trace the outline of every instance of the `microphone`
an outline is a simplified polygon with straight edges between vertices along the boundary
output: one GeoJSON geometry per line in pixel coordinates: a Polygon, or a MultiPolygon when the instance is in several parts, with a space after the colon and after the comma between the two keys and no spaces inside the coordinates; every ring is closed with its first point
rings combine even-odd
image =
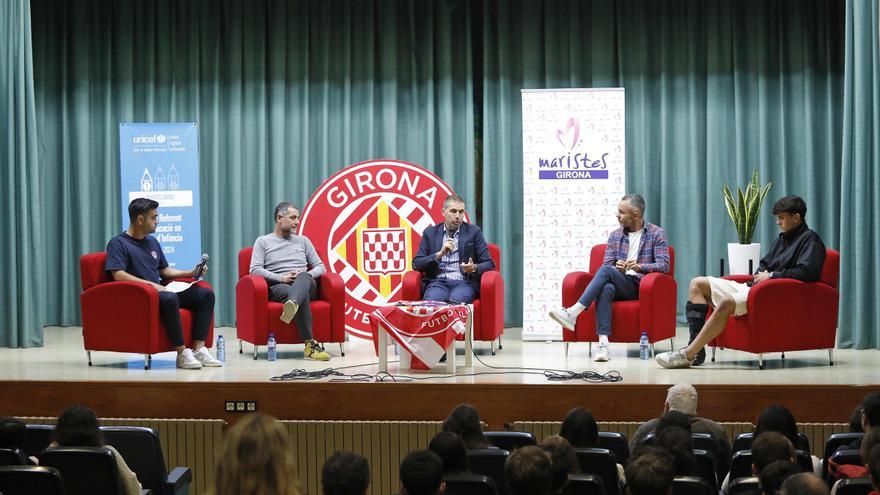
{"type": "Polygon", "coordinates": [[[209,258],[209,256],[207,253],[203,253],[200,260],[196,266],[194,276],[195,280],[201,280],[206,266],[209,258]]]}

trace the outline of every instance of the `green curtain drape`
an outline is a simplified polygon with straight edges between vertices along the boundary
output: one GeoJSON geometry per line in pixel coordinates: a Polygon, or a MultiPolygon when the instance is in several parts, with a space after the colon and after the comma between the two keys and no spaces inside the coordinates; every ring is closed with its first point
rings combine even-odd
{"type": "Polygon", "coordinates": [[[841,289],[842,301],[838,335],[838,346],[845,348],[880,348],[880,307],[877,302],[880,297],[880,263],[876,262],[880,253],[880,234],[877,229],[877,206],[880,202],[880,34],[878,36],[880,8],[875,0],[848,0],[846,4],[846,63],[843,105],[843,143],[840,216],[841,244],[848,248],[841,258],[841,289]]]}
{"type": "Polygon", "coordinates": [[[45,320],[45,257],[51,253],[41,251],[43,224],[57,225],[56,214],[64,208],[59,205],[47,206],[41,202],[39,183],[41,172],[37,159],[38,153],[33,76],[31,15],[29,0],[9,0],[0,3],[0,82],[0,156],[4,162],[0,182],[3,213],[0,217],[0,230],[3,234],[0,244],[0,258],[6,274],[0,287],[0,345],[15,347],[41,346],[43,342],[42,326],[45,320]]]}
{"type": "Polygon", "coordinates": [[[521,321],[522,215],[535,214],[522,208],[521,88],[626,87],[626,189],[645,195],[647,219],[664,227],[677,251],[676,273],[680,310],[686,300],[688,279],[699,274],[718,274],[719,258],[726,257],[726,243],[736,241],[735,230],[726,215],[720,188],[723,183],[744,185],[754,168],[774,184],[754,239],[767,249],[778,232],[770,212],[773,200],[786,194],[799,194],[809,203],[808,224],[820,233],[829,247],[839,247],[840,172],[843,64],[843,4],[821,0],[783,1],[718,1],[686,0],[654,2],[631,0],[563,1],[487,0],[483,14],[484,121],[484,169],[492,184],[482,189],[486,212],[505,212],[505,216],[484,215],[484,226],[488,236],[498,241],[506,253],[507,321],[521,321]]]}
{"type": "Polygon", "coordinates": [[[53,324],[79,324],[79,255],[104,249],[108,239],[120,231],[118,180],[118,122],[196,121],[200,123],[202,249],[211,254],[211,281],[217,292],[216,323],[233,326],[237,251],[273,228],[271,210],[278,201],[291,200],[301,205],[326,178],[346,165],[373,158],[395,158],[419,163],[441,175],[467,202],[475,203],[472,73],[469,6],[463,1],[259,1],[88,0],[78,1],[33,0],[37,103],[44,194],[58,216],[45,224],[48,269],[58,277],[47,289],[51,304],[45,322],[53,324]]]}

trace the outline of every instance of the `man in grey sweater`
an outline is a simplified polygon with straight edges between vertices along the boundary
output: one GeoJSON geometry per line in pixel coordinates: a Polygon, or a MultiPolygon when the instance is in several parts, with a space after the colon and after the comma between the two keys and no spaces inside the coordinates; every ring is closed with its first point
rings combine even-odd
{"type": "Polygon", "coordinates": [[[316,280],[327,270],[309,238],[295,234],[299,221],[299,209],[290,202],[280,202],[274,210],[275,227],[273,232],[257,238],[253,248],[249,270],[251,274],[264,277],[268,282],[270,300],[284,303],[281,319],[286,325],[293,319],[305,345],[304,354],[307,359],[326,361],[330,359],[330,355],[313,339],[312,328],[312,316],[309,305],[312,298],[318,297],[316,280]]]}

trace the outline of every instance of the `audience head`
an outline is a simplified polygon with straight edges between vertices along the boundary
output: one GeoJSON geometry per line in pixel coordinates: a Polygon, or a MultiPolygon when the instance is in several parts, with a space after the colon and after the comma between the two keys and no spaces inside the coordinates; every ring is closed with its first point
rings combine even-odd
{"type": "Polygon", "coordinates": [[[695,476],[699,474],[699,466],[693,452],[693,440],[690,431],[677,426],[669,426],[657,433],[654,445],[665,450],[674,457],[675,465],[675,472],[676,476],[695,476]]]}
{"type": "Polygon", "coordinates": [[[754,434],[755,438],[763,432],[772,431],[779,432],[787,438],[794,445],[798,445],[798,431],[795,419],[791,412],[785,407],[781,405],[771,405],[764,409],[758,419],[754,434]]]}
{"type": "Polygon", "coordinates": [[[249,493],[299,495],[299,484],[296,477],[296,467],[293,448],[290,444],[286,431],[279,421],[268,415],[257,413],[245,416],[241,419],[224,434],[215,468],[214,491],[215,495],[249,493]]]}
{"type": "Polygon", "coordinates": [[[880,445],[874,445],[871,449],[869,453],[867,465],[870,479],[875,490],[880,490],[880,445]]]}
{"type": "Polygon", "coordinates": [[[323,495],[364,495],[369,487],[370,479],[370,472],[368,462],[364,457],[351,452],[337,451],[327,459],[322,468],[321,479],[323,490],[323,495]]]}
{"type": "Polygon", "coordinates": [[[104,440],[95,413],[88,407],[80,405],[72,405],[63,410],[57,420],[54,438],[58,446],[65,447],[104,447],[104,440]]]}
{"type": "Polygon", "coordinates": [[[550,492],[552,473],[552,468],[550,455],[539,447],[535,446],[524,446],[511,453],[505,463],[504,471],[510,495],[545,495],[550,492]]]}
{"type": "Polygon", "coordinates": [[[540,447],[550,456],[552,473],[550,493],[560,493],[567,483],[569,474],[578,474],[581,472],[578,460],[573,447],[566,439],[559,435],[555,435],[545,438],[540,447]]]}
{"type": "Polygon", "coordinates": [[[856,433],[864,433],[862,425],[862,405],[860,402],[854,409],[850,417],[849,424],[849,432],[856,433]]]}
{"type": "Polygon", "coordinates": [[[659,435],[664,429],[671,427],[678,427],[687,430],[689,436],[692,432],[691,421],[691,416],[680,411],[670,410],[661,415],[657,422],[655,429],[655,435],[659,435]]]}
{"type": "Polygon", "coordinates": [[[678,411],[692,416],[697,414],[698,395],[696,390],[692,385],[684,383],[678,383],[668,389],[666,401],[666,409],[671,410],[678,411]]]}
{"type": "Polygon", "coordinates": [[[865,434],[860,444],[860,456],[863,463],[867,466],[870,452],[874,446],[880,444],[880,428],[877,428],[865,434]]]}
{"type": "Polygon", "coordinates": [[[27,432],[26,423],[14,417],[0,417],[0,448],[23,448],[27,432]]]}
{"type": "Polygon", "coordinates": [[[867,395],[864,399],[861,406],[861,421],[863,430],[866,434],[880,425],[880,392],[874,392],[874,393],[867,395]]]}
{"type": "Polygon", "coordinates": [[[790,476],[783,482],[779,493],[782,495],[829,495],[829,490],[826,484],[821,478],[810,472],[801,472],[790,476]]]}
{"type": "Polygon", "coordinates": [[[775,495],[785,480],[791,476],[801,472],[799,465],[795,462],[784,460],[779,460],[771,463],[761,470],[759,476],[759,481],[763,495],[775,495]]]}
{"type": "Polygon", "coordinates": [[[401,495],[435,495],[442,494],[445,490],[445,485],[442,481],[443,471],[442,461],[438,455],[429,450],[418,450],[410,453],[404,458],[400,466],[401,495]]]}
{"type": "Polygon", "coordinates": [[[634,450],[626,466],[625,473],[628,495],[664,495],[671,494],[675,473],[673,457],[663,449],[653,446],[640,446],[634,450]]]}
{"type": "Polygon", "coordinates": [[[469,404],[460,404],[455,407],[444,421],[442,427],[442,431],[447,431],[460,435],[468,449],[473,449],[488,448],[491,444],[483,433],[479,414],[475,408],[469,404]]]}
{"type": "Polygon", "coordinates": [[[470,471],[467,455],[467,448],[462,438],[457,434],[447,431],[441,431],[434,436],[429,444],[428,449],[436,454],[441,458],[444,474],[455,473],[462,473],[470,471]]]}
{"type": "Polygon", "coordinates": [[[577,407],[572,409],[568,412],[563,420],[560,430],[559,435],[565,439],[575,448],[592,448],[598,446],[598,425],[592,413],[588,410],[581,407],[577,407]]]}
{"type": "Polygon", "coordinates": [[[794,462],[796,453],[792,443],[781,433],[771,431],[762,433],[755,438],[751,448],[753,465],[753,472],[757,475],[761,473],[763,469],[773,462],[782,460],[792,462],[794,462]]]}

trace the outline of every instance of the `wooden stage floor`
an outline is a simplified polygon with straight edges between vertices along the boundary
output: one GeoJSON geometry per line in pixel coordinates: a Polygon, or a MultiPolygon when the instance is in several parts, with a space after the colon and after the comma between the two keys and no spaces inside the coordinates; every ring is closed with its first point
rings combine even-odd
{"type": "MultiPolygon", "coordinates": [[[[492,357],[487,343],[478,343],[474,369],[459,368],[459,376],[407,373],[422,380],[389,382],[360,381],[347,377],[309,381],[269,381],[273,377],[299,369],[316,372],[332,366],[347,374],[375,375],[378,371],[377,359],[369,342],[356,339],[346,344],[346,357],[340,357],[338,345],[326,346],[334,358],[326,363],[303,360],[302,345],[279,345],[278,361],[268,362],[263,347],[257,360],[252,360],[251,345],[244,343],[244,354],[240,354],[234,328],[217,329],[227,340],[227,366],[193,371],[175,369],[173,352],[153,356],[152,370],[145,371],[141,355],[102,352],[92,353],[94,366],[88,367],[79,327],[46,327],[44,348],[22,349],[0,348],[0,415],[52,416],[69,403],[84,403],[94,408],[100,417],[219,418],[233,421],[241,415],[225,412],[226,401],[256,401],[257,409],[284,419],[441,420],[456,403],[472,402],[492,428],[517,420],[557,420],[576,404],[591,409],[602,421],[644,421],[662,412],[666,388],[676,382],[694,383],[700,393],[699,414],[721,421],[754,421],[762,408],[771,403],[787,404],[801,422],[846,422],[852,409],[867,392],[880,389],[880,350],[834,350],[834,366],[829,366],[827,351],[790,352],[783,361],[778,354],[765,356],[765,370],[758,370],[756,355],[728,350],[718,351],[717,362],[687,370],[664,370],[652,360],[640,361],[636,344],[611,344],[611,361],[594,364],[587,355],[587,344],[572,344],[567,358],[562,342],[522,342],[519,328],[506,328],[502,350],[492,357]],[[578,380],[560,382],[547,380],[542,369],[620,373],[620,382],[596,384],[578,380]]],[[[676,343],[686,343],[687,329],[679,327],[676,343]]],[[[669,350],[669,340],[657,344],[658,351],[669,350]]],[[[391,364],[388,371],[397,373],[397,364],[391,364]]],[[[462,345],[458,357],[463,366],[462,345]]]]}

